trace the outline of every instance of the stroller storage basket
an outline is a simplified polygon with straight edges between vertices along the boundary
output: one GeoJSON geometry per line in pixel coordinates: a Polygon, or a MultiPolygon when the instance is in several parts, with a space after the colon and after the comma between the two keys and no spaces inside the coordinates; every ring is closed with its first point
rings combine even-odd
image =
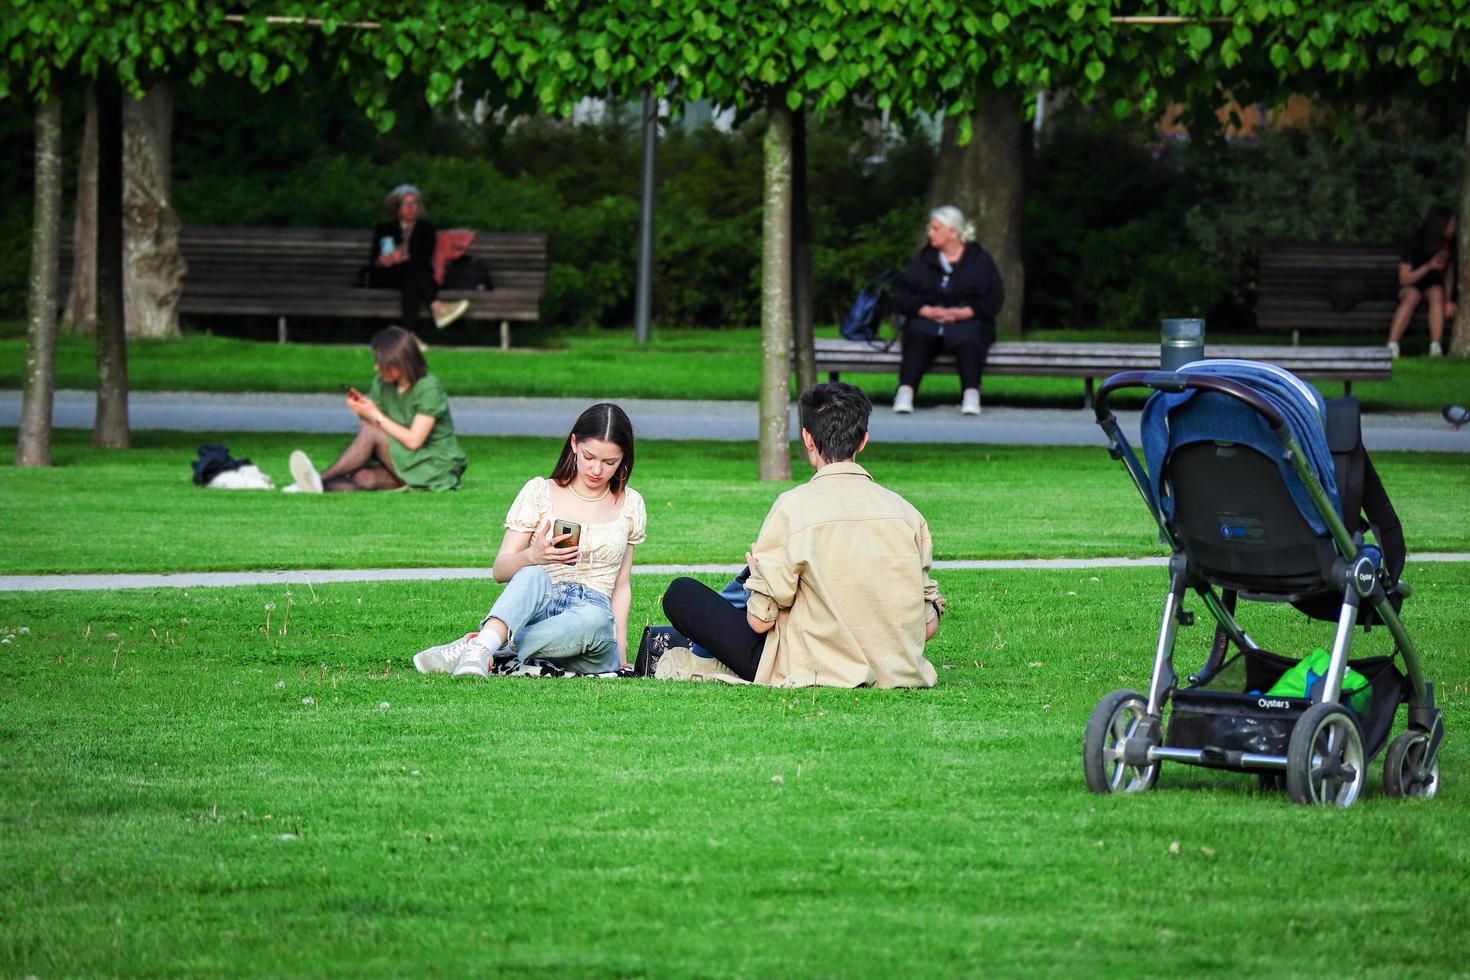
{"type": "MultiPolygon", "coordinates": [[[[1297,661],[1264,651],[1247,650],[1227,661],[1216,675],[1203,685],[1178,689],[1174,692],[1165,745],[1172,748],[1215,750],[1208,765],[1218,768],[1243,769],[1247,767],[1231,763],[1225,753],[1285,756],[1295,723],[1313,702],[1305,698],[1285,697],[1266,693],[1297,661]]],[[[1366,680],[1369,692],[1366,710],[1353,710],[1362,730],[1365,753],[1370,758],[1380,750],[1393,724],[1395,713],[1404,693],[1404,678],[1389,657],[1371,657],[1348,662],[1366,680]]],[[[1352,707],[1351,691],[1345,689],[1339,700],[1352,707]]]]}

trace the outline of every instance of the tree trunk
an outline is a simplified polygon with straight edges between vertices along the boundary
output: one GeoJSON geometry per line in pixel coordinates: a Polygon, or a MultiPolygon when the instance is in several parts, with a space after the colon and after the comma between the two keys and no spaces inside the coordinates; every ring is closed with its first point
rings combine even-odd
{"type": "Polygon", "coordinates": [[[1470,111],[1467,111],[1464,141],[1465,157],[1462,166],[1461,188],[1456,225],[1457,229],[1458,268],[1454,270],[1456,283],[1464,300],[1457,308],[1450,340],[1450,351],[1453,355],[1470,358],[1470,288],[1465,287],[1470,270],[1470,111]]]}
{"type": "Polygon", "coordinates": [[[97,325],[96,346],[98,373],[93,445],[100,448],[129,448],[127,359],[123,290],[123,159],[122,91],[115,79],[98,82],[98,160],[97,325]]]}
{"type": "Polygon", "coordinates": [[[178,310],[186,267],[179,244],[180,222],[170,205],[171,135],[174,96],[166,83],[156,83],[142,100],[124,98],[124,203],[123,218],[125,319],[128,337],[175,337],[180,334],[178,310]]]}
{"type": "Polygon", "coordinates": [[[811,256],[811,235],[807,172],[807,139],[804,109],[794,113],[792,156],[792,258],[793,350],[798,392],[804,392],[817,382],[813,334],[813,302],[811,256]]]}
{"type": "Polygon", "coordinates": [[[49,466],[54,384],[54,360],[57,319],[59,235],[61,219],[61,109],[58,94],[52,91],[35,109],[35,192],[28,308],[28,332],[23,399],[15,462],[17,466],[49,466]]]}
{"type": "Polygon", "coordinates": [[[784,94],[778,91],[769,96],[764,147],[764,190],[762,258],[762,361],[759,430],[759,476],[762,481],[787,480],[791,477],[789,423],[792,331],[791,272],[791,180],[793,116],[784,101],[784,94]]]}
{"type": "Polygon", "coordinates": [[[91,337],[96,333],[97,155],[97,96],[95,82],[86,86],[84,127],[78,163],[68,296],[60,326],[61,331],[91,337]]]}
{"type": "Polygon", "coordinates": [[[980,108],[972,115],[972,140],[964,147],[957,146],[958,117],[946,117],[929,198],[931,208],[947,204],[957,206],[974,224],[978,242],[993,256],[1002,275],[1006,301],[996,321],[1000,336],[1020,337],[1024,297],[1024,269],[1022,253],[1022,223],[1024,199],[1024,180],[1029,128],[1021,119],[1019,101],[1011,94],[989,90],[982,96],[980,108]]]}

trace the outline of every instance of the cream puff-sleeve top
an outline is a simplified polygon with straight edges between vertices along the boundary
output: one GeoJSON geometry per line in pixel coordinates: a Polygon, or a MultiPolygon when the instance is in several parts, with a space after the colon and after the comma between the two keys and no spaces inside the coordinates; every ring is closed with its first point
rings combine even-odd
{"type": "MultiPolygon", "coordinates": [[[[577,562],[573,565],[553,564],[542,566],[554,583],[570,582],[586,586],[610,598],[627,548],[644,542],[646,535],[646,510],[642,496],[630,487],[624,487],[621,509],[617,518],[608,522],[584,525],[577,562]]],[[[550,499],[550,480],[538,476],[527,481],[510,507],[504,523],[505,528],[512,531],[536,533],[547,520],[554,517],[550,499]]]]}

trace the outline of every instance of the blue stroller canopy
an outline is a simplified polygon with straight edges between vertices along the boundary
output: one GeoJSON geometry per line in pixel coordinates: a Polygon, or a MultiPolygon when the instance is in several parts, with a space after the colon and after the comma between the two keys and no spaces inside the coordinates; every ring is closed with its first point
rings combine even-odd
{"type": "MultiPolygon", "coordinates": [[[[1264,417],[1244,403],[1225,394],[1187,390],[1180,393],[1157,391],[1146,401],[1139,424],[1153,502],[1166,517],[1173,516],[1173,499],[1162,492],[1161,475],[1170,452],[1192,443],[1224,441],[1252,447],[1274,461],[1299,512],[1317,536],[1325,536],[1329,529],[1298,475],[1282,460],[1282,442],[1264,417]]],[[[1342,516],[1332,457],[1325,434],[1325,403],[1314,388],[1278,366],[1249,360],[1215,359],[1190,362],[1177,369],[1177,373],[1224,377],[1251,387],[1282,414],[1310,469],[1316,475],[1337,515],[1342,516]]]]}

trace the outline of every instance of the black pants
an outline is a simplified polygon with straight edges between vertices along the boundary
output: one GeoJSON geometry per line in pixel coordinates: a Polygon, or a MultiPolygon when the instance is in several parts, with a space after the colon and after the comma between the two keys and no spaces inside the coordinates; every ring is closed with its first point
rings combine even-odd
{"type": "Polygon", "coordinates": [[[963,389],[979,388],[989,346],[985,341],[953,343],[940,336],[907,327],[903,334],[902,353],[899,374],[899,384],[917,389],[922,378],[939,354],[947,347],[956,359],[963,389]]]}
{"type": "Polygon", "coordinates": [[[736,607],[714,590],[691,578],[681,577],[671,583],[663,598],[663,609],[671,625],[682,634],[705,648],[744,680],[753,681],[765,646],[766,634],[755,633],[748,624],[745,610],[736,607]]]}
{"type": "Polygon", "coordinates": [[[373,267],[369,274],[369,286],[376,288],[396,288],[400,290],[402,327],[413,332],[420,324],[420,310],[437,299],[438,287],[433,277],[431,264],[427,261],[410,260],[398,265],[385,268],[373,267]]]}

